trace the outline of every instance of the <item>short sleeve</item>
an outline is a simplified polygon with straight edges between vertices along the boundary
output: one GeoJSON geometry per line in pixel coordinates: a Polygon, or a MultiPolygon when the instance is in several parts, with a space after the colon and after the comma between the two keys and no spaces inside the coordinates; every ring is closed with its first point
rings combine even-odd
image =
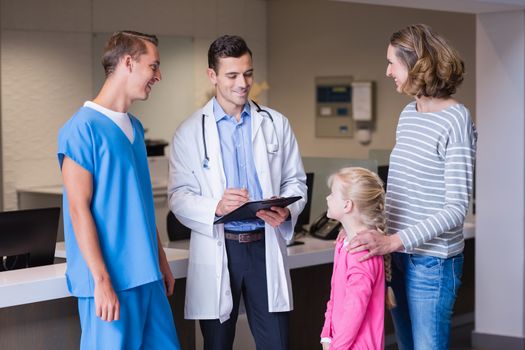
{"type": "Polygon", "coordinates": [[[94,173],[93,137],[93,134],[90,126],[87,122],[77,120],[78,116],[74,116],[59,132],[58,141],[58,150],[57,154],[60,168],[62,168],[64,157],[68,157],[74,161],[92,174],[94,173]]]}

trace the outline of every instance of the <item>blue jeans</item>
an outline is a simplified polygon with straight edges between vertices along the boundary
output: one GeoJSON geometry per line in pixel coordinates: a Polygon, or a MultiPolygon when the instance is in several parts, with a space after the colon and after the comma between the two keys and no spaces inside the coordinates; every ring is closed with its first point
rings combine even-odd
{"type": "Polygon", "coordinates": [[[452,311],[461,282],[464,258],[462,253],[448,259],[414,254],[394,253],[392,257],[392,283],[398,306],[391,311],[394,323],[398,346],[400,350],[429,350],[448,349],[452,311]]]}

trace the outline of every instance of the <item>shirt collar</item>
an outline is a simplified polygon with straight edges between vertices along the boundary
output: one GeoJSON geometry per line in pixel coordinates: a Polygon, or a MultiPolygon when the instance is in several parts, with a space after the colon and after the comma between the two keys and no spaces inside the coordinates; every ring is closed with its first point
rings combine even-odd
{"type": "MultiPolygon", "coordinates": [[[[227,115],[216,99],[216,97],[213,97],[213,112],[215,117],[215,121],[218,122],[223,119],[226,118],[231,118],[232,116],[227,115]]],[[[250,111],[250,105],[247,101],[246,103],[241,114],[241,119],[242,121],[244,117],[248,117],[251,116],[250,111]]]]}

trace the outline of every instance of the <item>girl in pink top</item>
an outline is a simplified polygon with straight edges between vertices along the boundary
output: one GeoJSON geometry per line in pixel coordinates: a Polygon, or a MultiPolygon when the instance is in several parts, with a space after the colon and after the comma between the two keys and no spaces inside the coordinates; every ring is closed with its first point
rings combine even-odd
{"type": "MultiPolygon", "coordinates": [[[[356,232],[372,228],[382,232],[385,226],[384,209],[384,193],[382,182],[376,174],[364,168],[353,167],[343,168],[329,178],[328,183],[331,188],[331,194],[327,197],[328,217],[340,221],[343,227],[341,232],[347,236],[337,241],[334,254],[334,265],[331,286],[331,294],[327,306],[324,325],[321,335],[322,350],[357,349],[384,349],[385,270],[385,264],[389,271],[390,259],[384,261],[382,256],[376,256],[360,263],[359,258],[367,254],[367,252],[351,254],[347,251],[346,247],[356,232]]],[[[395,303],[391,299],[390,304],[395,303]]]]}

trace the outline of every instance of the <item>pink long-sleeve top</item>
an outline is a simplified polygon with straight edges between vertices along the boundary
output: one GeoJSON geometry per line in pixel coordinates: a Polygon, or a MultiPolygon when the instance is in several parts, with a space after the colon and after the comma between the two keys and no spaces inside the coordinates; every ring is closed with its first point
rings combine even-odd
{"type": "Polygon", "coordinates": [[[335,247],[333,272],[331,284],[331,294],[325,315],[325,321],[320,338],[331,338],[330,350],[357,349],[384,349],[384,327],[385,287],[384,264],[382,256],[377,256],[362,262],[357,260],[368,252],[361,252],[354,254],[348,253],[344,247],[346,243],[338,242],[335,247]]]}

